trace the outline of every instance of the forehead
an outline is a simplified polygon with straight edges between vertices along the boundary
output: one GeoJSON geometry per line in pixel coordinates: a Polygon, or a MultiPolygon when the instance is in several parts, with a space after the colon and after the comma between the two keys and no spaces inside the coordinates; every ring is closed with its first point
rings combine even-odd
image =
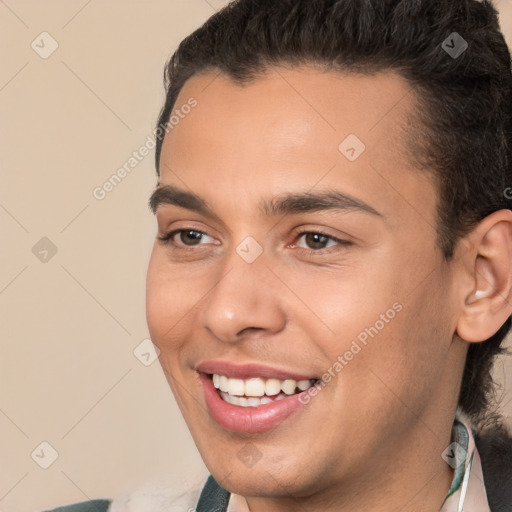
{"type": "Polygon", "coordinates": [[[278,194],[292,188],[308,190],[315,186],[341,187],[347,193],[374,203],[381,212],[396,204],[397,195],[409,202],[422,188],[424,201],[435,200],[435,194],[428,198],[429,179],[416,169],[404,145],[404,135],[407,131],[407,117],[413,114],[416,98],[408,82],[397,73],[385,72],[368,75],[330,72],[305,67],[289,69],[276,68],[248,83],[238,84],[220,72],[209,72],[196,75],[187,81],[180,93],[174,108],[176,113],[193,98],[197,105],[173,127],[164,139],[160,164],[161,182],[181,185],[180,180],[205,197],[212,191],[207,189],[214,182],[226,192],[225,200],[250,196],[250,190],[265,194],[278,194]]]}
{"type": "Polygon", "coordinates": [[[179,113],[193,97],[198,104],[188,115],[172,116],[180,123],[172,127],[164,142],[168,157],[179,151],[181,143],[191,144],[191,138],[203,145],[205,154],[213,144],[219,154],[224,147],[230,146],[230,155],[236,152],[235,141],[240,142],[246,152],[252,147],[264,150],[265,156],[276,159],[296,155],[302,150],[311,153],[328,151],[337,158],[339,154],[339,145],[349,134],[355,134],[375,157],[384,150],[393,151],[393,159],[407,157],[400,144],[404,138],[402,130],[414,107],[415,97],[408,82],[397,73],[389,71],[369,75],[321,71],[310,67],[292,69],[272,68],[263,75],[245,83],[236,83],[223,73],[211,71],[192,76],[181,90],[174,108],[174,113],[179,113]]]}
{"type": "MultiPolygon", "coordinates": [[[[200,108],[195,108],[192,118],[197,134],[198,124],[210,126],[213,122],[218,128],[226,131],[244,126],[249,132],[262,131],[273,137],[291,134],[299,135],[305,131],[313,129],[324,137],[328,132],[333,136],[334,143],[344,133],[356,132],[369,143],[378,143],[384,133],[387,140],[398,133],[390,128],[404,123],[414,106],[415,96],[409,83],[399,74],[390,70],[372,74],[363,74],[323,71],[310,67],[289,68],[270,68],[265,74],[243,83],[236,82],[221,72],[205,72],[192,76],[185,84],[176,100],[175,110],[179,110],[192,97],[196,99],[200,108]],[[207,118],[215,113],[215,119],[207,118]]],[[[172,129],[172,133],[181,131],[172,129]]]]}

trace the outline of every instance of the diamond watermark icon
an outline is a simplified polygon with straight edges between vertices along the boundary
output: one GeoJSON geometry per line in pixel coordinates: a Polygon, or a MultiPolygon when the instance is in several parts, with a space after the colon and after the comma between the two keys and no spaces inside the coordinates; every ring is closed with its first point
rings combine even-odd
{"type": "Polygon", "coordinates": [[[442,43],[441,46],[444,51],[454,59],[458,58],[463,53],[465,52],[468,47],[468,43],[461,35],[456,32],[452,32],[442,43]]]}
{"type": "Polygon", "coordinates": [[[144,339],[133,351],[134,356],[145,366],[149,366],[160,356],[160,351],[158,347],[154,345],[150,339],[144,339]]]}
{"type": "Polygon", "coordinates": [[[365,151],[366,147],[364,143],[354,134],[350,134],[339,144],[338,149],[349,161],[353,162],[365,151]]]}
{"type": "Polygon", "coordinates": [[[58,453],[49,442],[43,441],[35,448],[31,454],[31,458],[43,469],[47,469],[56,461],[58,457],[58,453]]]}
{"type": "Polygon", "coordinates": [[[248,236],[237,246],[236,251],[241,258],[248,263],[254,262],[262,253],[263,249],[259,243],[252,237],[248,236]]]}
{"type": "Polygon", "coordinates": [[[443,460],[454,469],[465,462],[466,456],[466,451],[460,444],[456,442],[452,442],[448,447],[442,454],[443,460]]]}
{"type": "Polygon", "coordinates": [[[42,237],[32,248],[32,253],[43,263],[47,263],[57,253],[58,249],[56,245],[47,237],[42,237]]]}
{"type": "Polygon", "coordinates": [[[47,32],[43,31],[32,41],[31,46],[34,51],[43,59],[46,59],[52,55],[57,49],[59,45],[57,41],[47,32]]]}
{"type": "Polygon", "coordinates": [[[237,456],[242,463],[249,468],[251,468],[262,458],[262,454],[260,450],[252,443],[247,443],[243,448],[238,451],[237,456]]]}

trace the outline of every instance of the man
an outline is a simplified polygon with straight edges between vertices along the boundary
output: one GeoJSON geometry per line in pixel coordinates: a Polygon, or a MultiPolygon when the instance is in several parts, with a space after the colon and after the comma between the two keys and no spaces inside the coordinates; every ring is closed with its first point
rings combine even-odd
{"type": "MultiPolygon", "coordinates": [[[[512,81],[509,52],[498,26],[496,9],[488,2],[454,0],[238,0],[219,12],[182,42],[166,69],[166,101],[159,120],[156,159],[159,181],[149,203],[158,220],[158,232],[147,276],[147,317],[152,340],[160,350],[160,362],[204,462],[211,474],[198,501],[191,501],[189,510],[242,512],[331,511],[405,512],[512,511],[512,445],[509,434],[492,407],[492,364],[511,325],[512,299],[512,81]]],[[[61,510],[122,510],[108,500],[61,510]]]]}

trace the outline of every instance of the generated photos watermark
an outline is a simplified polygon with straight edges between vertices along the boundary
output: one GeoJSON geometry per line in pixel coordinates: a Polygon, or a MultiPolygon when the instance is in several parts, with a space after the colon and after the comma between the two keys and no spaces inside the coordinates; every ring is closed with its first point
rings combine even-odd
{"type": "Polygon", "coordinates": [[[321,379],[299,396],[299,401],[304,405],[308,404],[313,396],[315,396],[344,369],[368,344],[370,340],[376,337],[396,316],[404,308],[400,302],[395,302],[392,306],[383,313],[379,315],[379,319],[375,321],[373,325],[361,331],[352,342],[350,346],[342,355],[338,355],[336,360],[322,375],[321,379]]]}
{"type": "Polygon", "coordinates": [[[133,151],[131,156],[101,185],[94,188],[92,192],[94,198],[101,201],[105,199],[109,193],[113,191],[139,164],[146,157],[151,154],[151,150],[156,147],[157,140],[161,140],[168,133],[173,129],[191,112],[193,108],[197,106],[198,102],[195,98],[191,97],[179,109],[175,109],[173,113],[165,124],[161,124],[153,130],[152,134],[147,136],[145,141],[137,150],[133,151]]]}

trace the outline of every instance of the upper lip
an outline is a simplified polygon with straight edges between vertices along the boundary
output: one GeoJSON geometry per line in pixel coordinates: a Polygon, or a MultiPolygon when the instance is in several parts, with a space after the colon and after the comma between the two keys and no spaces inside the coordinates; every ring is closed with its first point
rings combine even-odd
{"type": "Polygon", "coordinates": [[[316,379],[314,377],[293,371],[255,363],[237,364],[231,362],[219,360],[211,360],[199,363],[196,367],[196,371],[208,374],[216,374],[225,376],[229,378],[233,378],[246,379],[259,377],[266,378],[275,378],[280,380],[293,379],[298,381],[303,380],[316,379]]]}

